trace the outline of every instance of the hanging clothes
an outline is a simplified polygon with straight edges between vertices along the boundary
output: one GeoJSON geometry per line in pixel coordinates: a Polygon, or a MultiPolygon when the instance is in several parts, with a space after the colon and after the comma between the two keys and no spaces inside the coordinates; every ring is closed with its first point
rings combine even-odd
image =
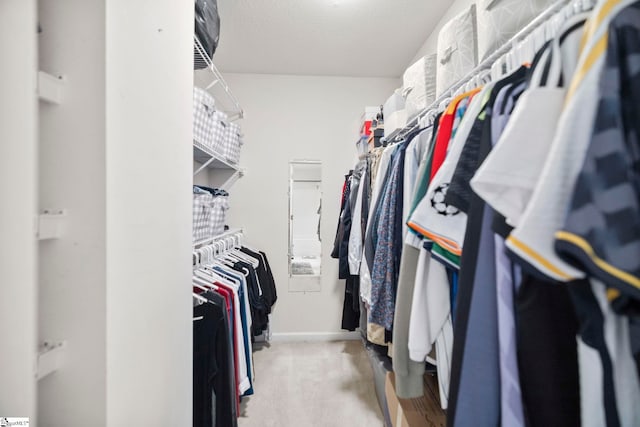
{"type": "Polygon", "coordinates": [[[225,299],[221,296],[213,293],[208,293],[203,295],[210,302],[194,307],[193,317],[201,319],[193,322],[194,345],[193,360],[194,371],[193,378],[193,427],[202,427],[221,426],[226,427],[237,426],[237,415],[235,403],[235,380],[231,374],[233,370],[232,353],[228,338],[229,320],[225,299]]]}
{"type": "MultiPolygon", "coordinates": [[[[441,406],[447,408],[450,370],[450,358],[453,336],[450,296],[451,285],[446,265],[432,262],[430,253],[434,244],[425,239],[418,261],[419,270],[416,274],[411,308],[409,330],[407,343],[411,360],[418,362],[424,361],[432,350],[436,349],[436,354],[441,406]]],[[[447,124],[441,123],[441,130],[451,138],[456,132],[462,120],[453,120],[453,117],[463,117],[467,109],[468,103],[478,91],[476,90],[459,96],[451,104],[456,106],[447,108],[447,124]]],[[[424,202],[428,196],[418,205],[412,216],[424,209],[424,202]]],[[[435,142],[441,145],[449,145],[448,141],[441,138],[435,142]]],[[[439,166],[432,164],[431,171],[438,168],[434,178],[439,174],[439,166]]],[[[428,186],[427,195],[433,185],[432,181],[428,186]]],[[[428,235],[422,237],[428,240],[428,235]]],[[[410,218],[409,225],[413,224],[410,218]]]]}
{"type": "MultiPolygon", "coordinates": [[[[567,290],[526,274],[522,276],[519,271],[507,258],[504,243],[512,229],[506,223],[503,216],[499,216],[500,220],[494,227],[496,233],[496,259],[502,267],[497,283],[501,357],[501,372],[502,418],[513,421],[514,405],[506,403],[510,395],[522,395],[521,399],[512,399],[508,402],[523,402],[526,424],[531,426],[556,425],[580,425],[577,350],[573,339],[577,332],[577,321],[567,290]],[[536,344],[539,336],[546,336],[561,357],[550,356],[536,344]],[[533,374],[530,369],[519,369],[515,357],[521,366],[547,366],[533,374]],[[555,386],[541,389],[539,385],[547,383],[555,386]],[[517,352],[510,346],[510,342],[517,342],[517,352]],[[512,378],[520,378],[517,384],[512,378]]],[[[530,86],[522,95],[502,136],[475,175],[471,182],[473,190],[495,209],[502,209],[506,204],[507,197],[519,190],[522,179],[530,171],[536,157],[509,155],[510,162],[494,160],[504,157],[512,143],[513,150],[521,150],[515,142],[531,139],[542,143],[526,144],[538,150],[550,136],[554,125],[547,123],[556,121],[555,105],[560,110],[562,88],[555,86],[562,83],[564,73],[571,73],[572,64],[577,63],[577,48],[586,15],[580,14],[567,22],[554,42],[546,45],[536,57],[528,80],[530,86]],[[500,171],[513,168],[507,175],[500,176],[500,171]],[[532,116],[540,118],[532,128],[532,116]],[[527,130],[520,129],[522,125],[528,126],[527,130]]],[[[532,173],[530,180],[537,179],[532,173]]]]}
{"type": "Polygon", "coordinates": [[[229,250],[213,258],[214,251],[209,248],[195,250],[203,261],[195,268],[193,277],[194,297],[201,304],[194,306],[194,426],[204,427],[217,426],[237,426],[241,397],[255,394],[252,348],[253,338],[267,330],[268,315],[277,297],[266,254],[243,247],[229,250]]]}
{"type": "Polygon", "coordinates": [[[391,330],[393,325],[393,316],[395,308],[395,294],[400,261],[402,240],[402,225],[401,220],[402,210],[401,201],[403,197],[403,181],[404,161],[407,145],[404,141],[393,154],[386,190],[381,198],[379,218],[376,231],[377,236],[375,248],[375,253],[371,273],[372,284],[371,301],[371,308],[369,314],[370,321],[382,326],[387,330],[391,330]]]}
{"type": "MultiPolygon", "coordinates": [[[[635,59],[640,49],[638,45],[640,30],[638,19],[640,8],[637,2],[616,15],[609,28],[605,67],[600,78],[600,96],[592,135],[582,168],[577,178],[571,202],[563,227],[556,233],[555,247],[560,256],[602,281],[621,294],[626,301],[615,305],[618,311],[637,317],[640,292],[640,236],[637,232],[640,228],[640,145],[640,109],[637,101],[640,97],[640,84],[635,59]],[[586,217],[584,211],[590,211],[586,217]]],[[[640,337],[635,335],[633,344],[636,360],[640,354],[640,337]]]]}
{"type": "MultiPolygon", "coordinates": [[[[354,216],[363,227],[348,237],[354,252],[350,272],[360,276],[360,297],[368,309],[367,339],[390,341],[397,395],[403,399],[422,396],[425,362],[436,365],[441,405],[447,409],[447,426],[640,426],[640,266],[638,248],[640,200],[639,109],[640,0],[598,0],[594,10],[578,13],[584,2],[565,8],[545,24],[545,38],[550,31],[557,34],[536,53],[531,66],[514,67],[507,57],[506,67],[513,70],[507,77],[497,77],[500,66],[491,70],[492,83],[439,104],[426,117],[438,117],[421,145],[408,138],[370,155],[372,191],[365,215],[364,188],[355,195],[354,216]],[[363,240],[362,257],[356,256],[363,240]]],[[[483,73],[474,84],[490,76],[483,73]]]]}

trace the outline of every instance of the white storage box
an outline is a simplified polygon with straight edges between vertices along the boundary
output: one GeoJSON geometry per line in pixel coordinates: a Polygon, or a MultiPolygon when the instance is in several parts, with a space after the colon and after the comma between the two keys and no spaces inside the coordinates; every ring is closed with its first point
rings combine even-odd
{"type": "Polygon", "coordinates": [[[554,0],[477,0],[478,44],[478,55],[481,60],[489,56],[529,23],[538,15],[556,1],[554,0]]]}
{"type": "Polygon", "coordinates": [[[458,15],[448,22],[441,30],[438,36],[437,57],[437,61],[436,96],[440,96],[451,86],[473,70],[477,63],[477,42],[476,19],[476,6],[472,4],[469,8],[458,15]]]}
{"type": "Polygon", "coordinates": [[[394,90],[393,94],[387,99],[383,105],[383,112],[385,127],[388,119],[392,114],[405,108],[405,100],[402,94],[402,89],[398,89],[394,90]]]}
{"type": "Polygon", "coordinates": [[[390,114],[388,118],[385,117],[385,126],[384,130],[386,136],[390,135],[396,130],[401,129],[405,127],[407,123],[407,114],[406,110],[402,109],[403,110],[396,111],[390,114]]]}
{"type": "Polygon", "coordinates": [[[239,162],[240,154],[241,147],[243,143],[242,139],[242,135],[240,127],[234,123],[229,123],[226,128],[224,155],[225,159],[230,162],[236,164],[239,162]]]}
{"type": "Polygon", "coordinates": [[[378,106],[367,106],[362,116],[361,115],[361,120],[362,122],[375,120],[377,116],[380,111],[380,107],[378,106]]]}
{"type": "Polygon", "coordinates": [[[431,54],[422,58],[408,68],[403,75],[403,95],[405,99],[405,108],[407,111],[407,116],[409,120],[413,119],[418,113],[427,108],[430,104],[434,102],[436,97],[436,79],[437,69],[436,54],[431,54]]]}
{"type": "Polygon", "coordinates": [[[193,191],[193,242],[195,243],[211,237],[212,221],[213,196],[208,192],[194,186],[193,191]]]}
{"type": "Polygon", "coordinates": [[[212,134],[212,144],[211,146],[212,150],[221,156],[224,157],[226,149],[226,139],[229,125],[228,120],[228,116],[224,113],[219,111],[215,111],[213,119],[212,134]]]}
{"type": "Polygon", "coordinates": [[[213,143],[213,131],[215,119],[215,99],[206,91],[196,87],[194,87],[193,100],[193,118],[194,116],[193,126],[194,140],[203,145],[209,147],[211,147],[213,143]]]}
{"type": "Polygon", "coordinates": [[[229,208],[228,200],[228,196],[219,195],[214,197],[211,204],[210,227],[210,236],[213,237],[217,236],[221,234],[225,231],[226,218],[227,212],[229,208]]]}

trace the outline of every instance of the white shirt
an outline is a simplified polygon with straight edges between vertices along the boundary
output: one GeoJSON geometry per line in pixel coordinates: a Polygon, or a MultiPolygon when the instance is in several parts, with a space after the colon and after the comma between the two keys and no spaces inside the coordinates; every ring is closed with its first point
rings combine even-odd
{"type": "Polygon", "coordinates": [[[363,186],[364,180],[369,179],[366,168],[365,169],[360,180],[353,213],[351,229],[348,245],[348,260],[349,270],[351,275],[357,275],[359,274],[363,251],[363,240],[361,223],[362,217],[362,205],[364,185],[363,186]]]}
{"type": "Polygon", "coordinates": [[[529,203],[518,225],[507,240],[507,246],[512,252],[550,278],[561,281],[566,281],[584,277],[584,273],[561,259],[556,253],[554,247],[554,233],[562,228],[571,199],[575,182],[582,166],[590,140],[597,106],[599,78],[604,64],[604,50],[601,42],[605,41],[610,21],[619,11],[633,2],[632,0],[608,0],[599,4],[591,16],[596,17],[609,8],[608,13],[603,14],[599,22],[594,21],[587,24],[588,35],[585,46],[581,54],[577,71],[572,80],[555,136],[548,157],[529,203]]]}
{"type": "MultiPolygon", "coordinates": [[[[607,298],[605,284],[592,279],[591,286],[604,317],[604,332],[606,344],[611,360],[613,368],[613,377],[617,408],[621,427],[635,427],[640,425],[640,386],[630,344],[628,318],[614,313],[607,298]]],[[[598,427],[606,425],[605,411],[603,405],[603,372],[601,359],[598,352],[584,343],[581,338],[578,338],[578,349],[580,376],[581,415],[582,427],[598,427]]]]}
{"type": "Polygon", "coordinates": [[[574,17],[565,23],[556,40],[556,44],[553,49],[548,51],[534,71],[530,86],[521,96],[513,111],[510,119],[497,143],[476,173],[470,184],[474,191],[495,210],[504,216],[510,225],[517,227],[538,182],[548,156],[562,110],[567,88],[557,87],[562,70],[567,78],[572,75],[578,60],[578,49],[582,32],[582,26],[578,25],[586,20],[586,14],[581,14],[574,17]],[[549,77],[547,82],[542,82],[543,73],[549,61],[549,77]],[[563,41],[561,46],[558,44],[561,36],[563,41]]]}
{"type": "Polygon", "coordinates": [[[493,84],[489,84],[483,88],[481,92],[475,95],[461,121],[455,136],[449,146],[445,160],[432,180],[425,196],[418,205],[409,220],[410,226],[456,255],[460,255],[466,229],[467,215],[460,211],[454,215],[442,215],[432,204],[433,197],[441,197],[443,201],[446,194],[446,187],[450,183],[467,139],[478,115],[487,101],[493,84]]]}
{"type": "Polygon", "coordinates": [[[413,138],[406,150],[404,165],[404,173],[403,178],[404,182],[403,189],[403,237],[407,237],[408,229],[407,223],[414,197],[414,192],[417,184],[418,174],[422,160],[426,154],[429,143],[431,139],[432,129],[425,129],[413,138]]]}
{"type": "Polygon", "coordinates": [[[442,409],[447,409],[453,343],[453,329],[450,304],[449,283],[445,266],[440,262],[432,261],[429,252],[423,247],[420,252],[410,318],[408,346],[410,359],[417,362],[424,362],[434,346],[436,347],[436,362],[442,409]]]}

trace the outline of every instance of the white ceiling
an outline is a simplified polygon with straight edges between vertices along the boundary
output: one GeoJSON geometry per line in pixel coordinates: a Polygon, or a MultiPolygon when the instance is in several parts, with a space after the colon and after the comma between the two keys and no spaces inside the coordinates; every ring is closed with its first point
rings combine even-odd
{"type": "Polygon", "coordinates": [[[222,72],[373,77],[399,77],[451,4],[451,0],[218,0],[221,23],[220,44],[213,60],[222,72]]]}

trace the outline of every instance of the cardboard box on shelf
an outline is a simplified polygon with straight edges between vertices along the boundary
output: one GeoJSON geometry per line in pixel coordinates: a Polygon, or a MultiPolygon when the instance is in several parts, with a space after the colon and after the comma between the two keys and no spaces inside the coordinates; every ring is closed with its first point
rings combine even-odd
{"type": "Polygon", "coordinates": [[[427,373],[424,377],[424,383],[425,395],[419,398],[409,399],[401,399],[397,397],[395,386],[395,377],[393,372],[389,372],[386,377],[385,392],[389,409],[391,421],[394,427],[446,427],[446,414],[441,408],[439,400],[437,379],[434,375],[427,373]]]}

